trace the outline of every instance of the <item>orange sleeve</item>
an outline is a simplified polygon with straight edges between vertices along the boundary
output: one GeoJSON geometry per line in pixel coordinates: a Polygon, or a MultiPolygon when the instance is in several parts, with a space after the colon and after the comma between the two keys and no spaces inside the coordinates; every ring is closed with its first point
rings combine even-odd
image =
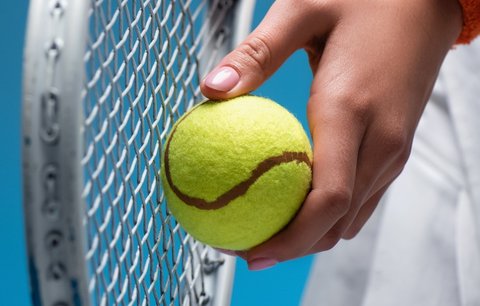
{"type": "Polygon", "coordinates": [[[474,38],[480,34],[480,0],[458,0],[462,8],[463,14],[463,28],[461,33],[456,42],[458,44],[464,44],[468,43],[474,39],[474,38]]]}

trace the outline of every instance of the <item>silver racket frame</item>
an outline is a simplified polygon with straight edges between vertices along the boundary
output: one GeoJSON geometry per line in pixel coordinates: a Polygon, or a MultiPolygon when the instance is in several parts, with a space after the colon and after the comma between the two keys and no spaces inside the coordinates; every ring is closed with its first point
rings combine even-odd
{"type": "Polygon", "coordinates": [[[81,133],[82,119],[82,104],[81,94],[84,77],[84,63],[83,58],[86,42],[88,1],[46,0],[37,0],[30,3],[24,59],[23,98],[23,178],[24,209],[32,301],[34,305],[88,305],[88,298],[86,276],[84,229],[82,224],[83,206],[81,195],[83,182],[81,165],[82,151],[81,133]]]}
{"type": "MultiPolygon", "coordinates": [[[[88,14],[90,0],[37,0],[30,3],[24,58],[22,131],[23,177],[23,197],[32,301],[34,305],[62,306],[71,305],[89,305],[87,269],[84,255],[86,247],[83,219],[85,206],[81,196],[83,182],[81,162],[82,154],[82,89],[84,77],[84,55],[88,32],[88,14]]],[[[205,271],[205,290],[214,294],[204,305],[223,306],[230,304],[235,264],[235,259],[209,249],[207,258],[211,263],[204,263],[206,267],[213,267],[219,271],[205,271]]],[[[234,31],[230,49],[237,45],[249,33],[255,0],[236,0],[237,8],[232,19],[234,31]]]]}

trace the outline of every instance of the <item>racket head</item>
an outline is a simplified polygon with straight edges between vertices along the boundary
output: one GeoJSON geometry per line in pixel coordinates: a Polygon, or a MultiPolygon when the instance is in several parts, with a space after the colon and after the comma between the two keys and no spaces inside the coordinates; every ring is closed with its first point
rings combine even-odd
{"type": "Polygon", "coordinates": [[[222,255],[194,240],[184,232],[166,210],[158,174],[163,141],[176,120],[202,98],[199,88],[200,79],[248,32],[254,1],[234,1],[204,0],[189,1],[37,0],[30,3],[24,59],[22,120],[23,128],[23,182],[25,221],[33,305],[151,305],[226,305],[230,297],[234,264],[233,258],[222,255]]]}

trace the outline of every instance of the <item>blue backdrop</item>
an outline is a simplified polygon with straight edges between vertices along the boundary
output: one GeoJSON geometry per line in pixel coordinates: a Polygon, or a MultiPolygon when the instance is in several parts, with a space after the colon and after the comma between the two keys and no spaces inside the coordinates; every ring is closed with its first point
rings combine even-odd
{"type": "MultiPolygon", "coordinates": [[[[0,47],[1,68],[0,73],[0,88],[2,93],[0,119],[1,154],[0,163],[0,189],[1,193],[0,210],[0,251],[0,305],[17,306],[30,305],[25,250],[21,194],[21,160],[20,143],[21,79],[22,57],[28,2],[23,0],[3,1],[0,13],[0,29],[2,40],[0,47]]],[[[278,265],[268,270],[259,272],[250,272],[240,259],[237,264],[232,306],[257,306],[264,305],[289,306],[298,304],[312,259],[308,257],[278,265]]],[[[303,52],[297,52],[272,78],[256,91],[257,94],[269,97],[279,102],[295,114],[306,127],[306,106],[311,78],[306,56],[303,52]]],[[[258,24],[273,0],[258,0],[253,24],[258,24]]]]}

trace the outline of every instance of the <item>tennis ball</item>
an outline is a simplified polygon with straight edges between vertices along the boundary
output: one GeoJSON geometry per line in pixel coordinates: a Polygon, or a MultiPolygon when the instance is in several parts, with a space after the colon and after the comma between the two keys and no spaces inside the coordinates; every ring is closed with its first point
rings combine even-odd
{"type": "Polygon", "coordinates": [[[284,108],[269,99],[248,95],[224,101],[207,101],[195,107],[181,117],[172,129],[164,147],[161,173],[168,209],[187,232],[200,241],[214,247],[231,250],[245,250],[264,242],[288,224],[302,204],[306,195],[311,187],[311,173],[312,153],[309,140],[299,121],[284,108]]]}

